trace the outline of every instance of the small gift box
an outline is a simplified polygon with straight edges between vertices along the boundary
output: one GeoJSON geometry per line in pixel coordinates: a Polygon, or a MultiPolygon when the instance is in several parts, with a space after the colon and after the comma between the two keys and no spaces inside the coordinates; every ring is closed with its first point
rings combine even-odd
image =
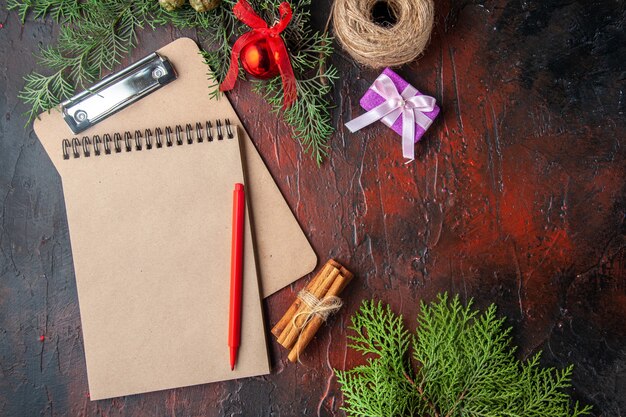
{"type": "Polygon", "coordinates": [[[440,112],[440,108],[436,104],[436,100],[432,97],[424,95],[389,68],[386,68],[376,80],[361,99],[359,104],[368,112],[346,123],[346,127],[353,132],[379,120],[391,128],[402,137],[403,156],[408,159],[414,159],[414,143],[418,142],[440,112]]]}

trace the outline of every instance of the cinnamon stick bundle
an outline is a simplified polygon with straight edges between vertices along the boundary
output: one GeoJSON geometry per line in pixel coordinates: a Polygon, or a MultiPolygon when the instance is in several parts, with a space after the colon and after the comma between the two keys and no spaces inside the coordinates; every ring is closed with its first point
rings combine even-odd
{"type": "Polygon", "coordinates": [[[277,337],[277,341],[284,347],[291,350],[288,357],[291,362],[297,361],[299,356],[309,344],[326,319],[328,312],[336,310],[340,306],[336,303],[341,301],[337,298],[353,278],[353,274],[335,260],[330,259],[320,271],[306,286],[272,330],[272,334],[277,337]]]}

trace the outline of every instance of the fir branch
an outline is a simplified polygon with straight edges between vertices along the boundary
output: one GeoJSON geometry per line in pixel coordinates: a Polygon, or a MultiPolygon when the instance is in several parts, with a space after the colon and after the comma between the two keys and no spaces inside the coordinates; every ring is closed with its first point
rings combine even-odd
{"type": "Polygon", "coordinates": [[[147,15],[154,6],[154,2],[147,0],[141,0],[134,2],[115,0],[104,2],[97,0],[87,0],[83,2],[64,0],[29,0],[21,3],[27,12],[30,7],[37,18],[49,14],[63,20],[56,47],[43,47],[40,53],[39,64],[54,71],[53,75],[47,77],[36,72],[25,78],[25,86],[19,96],[32,107],[29,113],[29,121],[42,111],[48,110],[70,96],[77,87],[85,88],[91,83],[102,76],[104,72],[112,70],[132,49],[136,43],[136,31],[144,25],[147,15]],[[49,84],[43,81],[50,79],[49,84]]]}
{"type": "MultiPolygon", "coordinates": [[[[224,43],[218,48],[210,52],[204,51],[200,51],[209,69],[207,73],[207,77],[209,81],[209,96],[213,99],[218,99],[222,96],[219,87],[223,79],[225,78],[228,68],[221,64],[226,58],[226,60],[230,59],[230,48],[228,43],[224,43]]],[[[243,73],[240,69],[240,77],[243,78],[243,73]]]]}
{"type": "MultiPolygon", "coordinates": [[[[23,23],[30,12],[35,19],[49,17],[62,24],[56,45],[43,47],[39,55],[39,64],[53,72],[50,77],[36,72],[25,78],[26,84],[20,95],[24,101],[32,106],[29,121],[40,112],[55,106],[79,87],[85,88],[111,70],[135,48],[137,32],[141,27],[171,25],[183,29],[196,28],[199,37],[209,45],[203,56],[210,68],[208,73],[210,97],[220,97],[218,86],[226,75],[230,62],[231,45],[238,35],[250,29],[233,17],[232,8],[237,0],[224,0],[220,6],[209,12],[197,13],[188,5],[171,12],[161,8],[156,0],[137,0],[130,2],[123,0],[9,0],[9,9],[17,11],[23,23]]],[[[298,98],[292,107],[282,112],[282,85],[279,77],[264,83],[255,82],[254,89],[265,97],[274,109],[291,128],[294,138],[300,141],[304,148],[320,165],[328,149],[327,140],[333,134],[328,96],[338,72],[325,64],[332,51],[332,38],[326,34],[314,33],[310,26],[310,0],[293,0],[293,18],[284,33],[297,81],[298,98]]],[[[278,17],[278,7],[282,0],[252,1],[253,6],[271,25],[278,17]]],[[[239,78],[244,78],[242,69],[239,78]]]]}
{"type": "Polygon", "coordinates": [[[471,301],[464,307],[456,296],[450,301],[445,293],[431,304],[422,304],[415,335],[409,334],[402,325],[402,316],[395,316],[388,307],[380,303],[365,302],[353,317],[350,329],[355,333],[348,336],[353,342],[349,346],[366,355],[366,364],[346,371],[335,371],[342,388],[345,404],[343,409],[351,416],[382,416],[417,415],[435,417],[483,416],[488,417],[506,416],[515,417],[576,417],[590,414],[591,406],[580,407],[578,403],[571,404],[569,395],[564,391],[571,386],[572,366],[561,370],[540,367],[538,354],[523,364],[515,358],[510,336],[511,328],[504,328],[504,319],[496,317],[496,309],[493,304],[482,313],[471,308],[471,301]],[[417,366],[415,372],[406,359],[409,343],[412,348],[412,356],[417,366]],[[405,412],[408,408],[419,411],[415,414],[405,412]],[[402,394],[399,398],[391,391],[397,391],[402,394]],[[381,401],[388,405],[381,408],[381,401]],[[406,392],[406,383],[411,389],[406,392]]]}
{"type": "Polygon", "coordinates": [[[64,21],[73,22],[79,18],[81,9],[81,0],[9,0],[8,5],[8,10],[17,10],[20,20],[24,23],[29,12],[32,11],[35,18],[43,18],[49,15],[57,23],[64,21]]]}
{"type": "Polygon", "coordinates": [[[333,51],[332,45],[333,39],[329,34],[315,33],[309,38],[301,42],[295,49],[296,52],[290,54],[292,64],[295,71],[304,73],[311,69],[318,68],[326,61],[333,51]]]}
{"type": "Polygon", "coordinates": [[[16,11],[22,23],[25,23],[27,15],[32,8],[35,0],[9,0],[7,4],[7,9],[10,11],[16,11]]]}
{"type": "MultiPolygon", "coordinates": [[[[214,19],[214,30],[210,31],[200,31],[199,35],[203,41],[211,46],[210,50],[201,52],[208,67],[209,65],[208,78],[210,83],[209,88],[211,98],[220,98],[219,86],[225,77],[230,65],[231,46],[230,41],[238,27],[238,22],[232,13],[232,4],[224,1],[216,11],[214,19]]],[[[240,77],[243,78],[243,71],[240,67],[240,77]]]]}
{"type": "Polygon", "coordinates": [[[62,69],[49,76],[42,75],[34,72],[25,77],[26,84],[24,88],[17,96],[27,104],[31,105],[31,110],[28,114],[30,120],[34,119],[42,111],[47,110],[57,106],[61,101],[71,97],[74,90],[70,83],[65,79],[62,69]]]}
{"type": "Polygon", "coordinates": [[[254,82],[253,89],[264,97],[273,108],[273,112],[280,115],[286,124],[291,126],[293,136],[300,141],[305,151],[311,154],[317,163],[321,164],[328,151],[327,139],[331,136],[334,131],[331,121],[330,109],[332,108],[326,97],[332,89],[332,84],[339,77],[335,67],[328,67],[322,75],[315,75],[310,78],[302,80],[297,80],[297,91],[298,97],[291,107],[283,110],[283,91],[280,77],[266,82],[254,82]],[[325,79],[331,81],[325,83],[325,79]]]}
{"type": "Polygon", "coordinates": [[[10,10],[17,10],[20,20],[24,23],[29,12],[32,11],[33,15],[36,19],[50,16],[55,22],[59,23],[63,21],[72,22],[76,20],[80,15],[80,11],[82,6],[80,0],[9,0],[7,7],[10,10]]]}
{"type": "Polygon", "coordinates": [[[228,13],[226,6],[222,4],[213,10],[201,13],[196,12],[188,3],[177,9],[172,11],[168,11],[160,7],[156,8],[152,17],[151,23],[154,27],[171,24],[173,26],[180,29],[187,29],[194,28],[200,30],[212,30],[218,28],[223,24],[222,19],[224,14],[228,13]]]}
{"type": "MultiPolygon", "coordinates": [[[[293,137],[300,142],[304,150],[320,165],[328,152],[327,141],[334,132],[330,111],[332,107],[328,98],[338,74],[335,68],[324,66],[332,51],[332,37],[325,33],[312,33],[309,23],[310,15],[308,8],[311,4],[310,0],[292,1],[293,18],[285,32],[285,39],[288,46],[291,61],[297,80],[297,99],[290,108],[283,110],[283,91],[280,77],[267,81],[253,80],[253,90],[264,97],[272,107],[275,114],[279,115],[286,124],[290,126],[293,137]]],[[[213,39],[218,48],[204,54],[205,60],[212,70],[209,74],[211,81],[211,97],[219,97],[218,86],[225,77],[230,61],[230,48],[228,36],[221,36],[230,33],[236,33],[235,29],[220,32],[213,39]]],[[[279,18],[277,9],[282,0],[250,2],[253,6],[270,25],[279,18]]],[[[235,22],[226,22],[234,27],[239,26],[245,32],[248,28],[235,22]]],[[[240,79],[244,76],[240,67],[240,79]]]]}
{"type": "Polygon", "coordinates": [[[395,316],[389,307],[372,301],[366,302],[361,305],[360,314],[353,316],[350,328],[355,334],[348,337],[351,341],[350,347],[368,356],[367,365],[361,366],[349,371],[336,371],[336,375],[343,388],[344,398],[348,406],[344,409],[353,416],[400,416],[417,411],[420,407],[419,395],[405,375],[412,374],[409,361],[408,351],[411,339],[402,322],[402,317],[395,316]]]}
{"type": "Polygon", "coordinates": [[[35,18],[42,18],[46,16],[51,16],[55,22],[59,23],[63,21],[74,22],[79,18],[81,9],[81,4],[80,0],[46,0],[42,1],[38,1],[33,4],[33,11],[35,18]]]}

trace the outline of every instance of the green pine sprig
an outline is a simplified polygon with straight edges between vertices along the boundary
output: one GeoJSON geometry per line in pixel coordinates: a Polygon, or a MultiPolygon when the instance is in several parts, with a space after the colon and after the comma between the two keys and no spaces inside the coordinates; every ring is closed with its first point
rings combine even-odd
{"type": "MultiPolygon", "coordinates": [[[[332,106],[328,98],[338,74],[335,68],[326,64],[333,51],[332,45],[333,39],[328,34],[315,32],[310,28],[310,10],[311,0],[299,0],[291,2],[293,13],[292,21],[283,33],[290,55],[291,62],[297,79],[297,99],[289,109],[283,109],[283,92],[281,79],[277,77],[268,81],[253,80],[253,91],[261,95],[272,107],[273,111],[290,127],[293,137],[300,142],[305,152],[309,153],[317,163],[321,164],[328,151],[327,141],[334,132],[330,111],[332,106]]],[[[211,87],[213,96],[219,95],[217,90],[229,67],[223,62],[229,62],[231,49],[228,39],[228,31],[224,31],[222,41],[217,37],[218,48],[205,54],[205,60],[214,71],[211,87]]],[[[260,1],[250,2],[259,15],[271,24],[279,19],[278,8],[282,0],[272,0],[260,1]]],[[[239,32],[235,31],[237,35],[248,30],[246,26],[235,23],[239,28],[239,32]]],[[[236,0],[227,0],[231,7],[235,4],[236,0]]],[[[245,75],[241,70],[240,79],[245,75]]]]}
{"type": "Polygon", "coordinates": [[[403,416],[444,417],[479,416],[492,417],[576,417],[589,414],[592,407],[573,404],[565,390],[571,387],[572,365],[561,370],[540,366],[540,352],[527,361],[521,362],[515,358],[510,336],[511,328],[505,328],[503,318],[497,318],[495,305],[491,305],[482,313],[472,309],[472,301],[463,307],[457,295],[451,300],[444,294],[431,304],[422,303],[416,333],[411,335],[404,326],[401,316],[396,316],[389,307],[367,300],[352,318],[350,347],[366,356],[366,363],[346,371],[336,370],[336,375],[344,396],[344,410],[351,416],[377,416],[382,417],[403,416]]]}
{"type": "MultiPolygon", "coordinates": [[[[136,45],[138,31],[146,26],[154,28],[168,24],[183,29],[195,28],[201,42],[210,46],[202,54],[212,70],[208,72],[210,97],[219,97],[219,85],[226,75],[230,62],[231,45],[238,36],[249,29],[235,18],[231,10],[236,0],[224,0],[220,6],[210,12],[198,13],[188,5],[170,12],[160,8],[156,0],[29,0],[9,0],[8,9],[16,11],[23,23],[30,12],[35,19],[49,17],[61,25],[57,44],[41,48],[38,63],[47,70],[32,73],[25,78],[25,85],[19,96],[25,102],[30,105],[29,122],[42,112],[57,106],[60,102],[72,96],[76,90],[88,88],[92,83],[117,67],[122,59],[128,56],[136,45]]],[[[333,131],[328,96],[338,72],[325,64],[332,51],[332,38],[326,34],[315,33],[310,27],[309,0],[293,0],[292,5],[294,12],[292,21],[284,33],[296,75],[298,88],[298,99],[294,106],[282,112],[282,85],[279,78],[262,83],[255,82],[254,90],[261,94],[292,129],[293,136],[301,142],[305,150],[320,164],[327,152],[327,142],[333,131]]],[[[253,6],[271,25],[278,17],[278,0],[252,1],[253,6]]],[[[242,70],[239,78],[245,78],[242,70]]]]}
{"type": "Polygon", "coordinates": [[[333,81],[339,77],[334,67],[330,67],[321,75],[314,75],[309,78],[297,81],[297,99],[291,107],[283,110],[283,91],[282,84],[279,78],[264,82],[254,81],[253,90],[264,96],[265,100],[272,106],[274,113],[279,115],[292,129],[293,136],[300,141],[305,151],[311,154],[319,166],[327,154],[328,146],[326,140],[335,131],[331,123],[330,106],[325,97],[330,93],[332,86],[327,80],[333,81]]]}
{"type": "Polygon", "coordinates": [[[48,14],[57,22],[61,22],[57,45],[42,47],[39,56],[39,65],[55,72],[49,76],[35,71],[25,78],[25,86],[18,96],[31,106],[29,114],[29,121],[33,119],[40,113],[56,106],[63,100],[69,98],[79,88],[86,88],[105,73],[113,70],[125,56],[129,54],[136,44],[136,35],[138,30],[143,27],[146,21],[146,16],[158,8],[148,0],[132,2],[120,0],[109,0],[105,2],[98,0],[73,1],[65,0],[12,0],[8,8],[18,10],[23,20],[31,7],[35,17],[42,17],[48,14]]]}
{"type": "Polygon", "coordinates": [[[81,9],[81,4],[80,0],[9,0],[8,5],[8,10],[17,10],[22,22],[24,22],[29,11],[32,11],[34,18],[43,18],[47,16],[52,17],[55,22],[67,21],[72,22],[79,18],[81,9]]]}
{"type": "MultiPolygon", "coordinates": [[[[45,76],[38,73],[31,73],[25,77],[25,87],[17,96],[27,104],[31,105],[32,109],[49,109],[57,106],[62,100],[70,98],[74,92],[74,88],[65,78],[62,69],[49,76],[45,76]]],[[[35,110],[35,114],[31,113],[31,118],[40,112],[35,110]]]]}

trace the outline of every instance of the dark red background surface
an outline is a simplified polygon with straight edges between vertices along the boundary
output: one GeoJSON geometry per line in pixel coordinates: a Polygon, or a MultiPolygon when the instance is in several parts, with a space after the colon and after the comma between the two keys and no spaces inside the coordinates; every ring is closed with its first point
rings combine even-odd
{"type": "MultiPolygon", "coordinates": [[[[48,44],[57,33],[53,23],[30,21],[22,28],[15,14],[0,10],[0,111],[0,212],[0,415],[19,416],[99,415],[104,416],[166,415],[171,416],[340,416],[341,394],[331,370],[356,364],[360,357],[346,349],[346,329],[350,315],[366,297],[387,301],[413,328],[419,300],[432,300],[439,291],[459,293],[463,300],[473,297],[479,307],[495,302],[508,318],[522,359],[542,348],[544,364],[560,367],[574,363],[574,397],[594,406],[595,415],[618,416],[626,406],[626,313],[624,151],[625,6],[623,1],[437,1],[437,23],[425,57],[398,72],[418,88],[435,96],[443,109],[441,116],[417,147],[417,161],[404,166],[399,138],[381,123],[352,135],[341,125],[361,112],[357,101],[378,73],[361,68],[339,49],[333,60],[341,75],[333,99],[337,133],[332,137],[330,155],[318,169],[259,97],[250,92],[250,84],[240,84],[229,96],[322,261],[334,256],[357,273],[341,313],[321,332],[297,366],[287,362],[287,354],[272,341],[273,372],[270,376],[166,391],[97,402],[89,401],[71,252],[59,177],[22,114],[27,108],[16,98],[24,75],[35,68],[34,57],[40,43],[48,44]]],[[[166,28],[142,32],[135,59],[187,33],[166,28]]],[[[276,322],[303,284],[303,280],[271,297],[265,304],[270,325],[276,322]]],[[[323,1],[314,10],[315,26],[324,27],[330,2],[323,1]]]]}

